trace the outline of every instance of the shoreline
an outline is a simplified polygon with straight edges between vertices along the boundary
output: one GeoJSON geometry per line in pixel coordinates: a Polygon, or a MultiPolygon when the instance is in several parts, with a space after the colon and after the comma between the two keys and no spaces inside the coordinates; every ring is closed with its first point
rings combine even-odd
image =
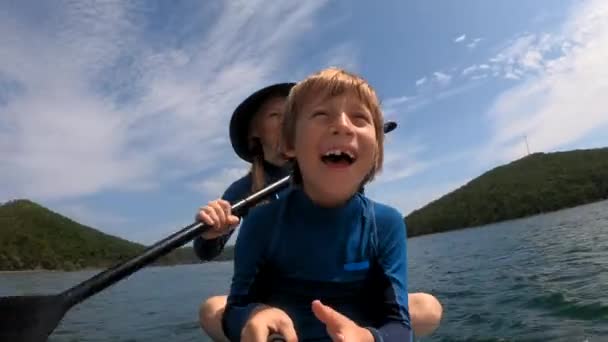
{"type": "MultiPolygon", "coordinates": [[[[86,272],[99,272],[103,271],[107,269],[112,266],[102,267],[81,268],[72,270],[48,269],[38,269],[16,270],[0,270],[0,275],[7,274],[15,274],[38,273],[63,273],[86,272]]],[[[181,266],[196,265],[208,263],[213,263],[227,261],[232,261],[230,260],[218,260],[202,263],[180,263],[168,265],[149,265],[143,268],[160,268],[181,266]]]]}

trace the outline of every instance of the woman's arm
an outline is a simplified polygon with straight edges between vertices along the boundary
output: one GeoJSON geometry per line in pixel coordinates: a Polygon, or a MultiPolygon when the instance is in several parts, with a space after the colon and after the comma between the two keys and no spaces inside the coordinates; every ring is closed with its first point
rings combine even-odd
{"type": "MultiPolygon", "coordinates": [[[[210,239],[205,239],[202,235],[195,238],[193,242],[193,247],[196,255],[203,261],[210,261],[219,255],[223,250],[227,242],[235,231],[234,229],[223,235],[210,239]]],[[[250,178],[246,176],[236,181],[228,187],[222,196],[222,198],[232,204],[246,197],[250,191],[250,178]]],[[[243,213],[241,220],[245,217],[247,213],[243,213]]]]}

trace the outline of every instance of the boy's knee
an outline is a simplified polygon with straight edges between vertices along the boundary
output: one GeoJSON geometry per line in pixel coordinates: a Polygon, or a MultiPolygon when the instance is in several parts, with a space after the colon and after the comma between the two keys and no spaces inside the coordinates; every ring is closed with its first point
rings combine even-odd
{"type": "Polygon", "coordinates": [[[205,326],[219,319],[221,320],[221,317],[224,311],[226,303],[226,296],[215,296],[209,298],[202,303],[199,309],[199,317],[201,325],[205,326]]]}
{"type": "Polygon", "coordinates": [[[426,293],[414,293],[409,296],[411,318],[414,326],[414,331],[417,336],[424,336],[432,333],[439,326],[443,313],[443,309],[441,304],[436,297],[426,293]]]}

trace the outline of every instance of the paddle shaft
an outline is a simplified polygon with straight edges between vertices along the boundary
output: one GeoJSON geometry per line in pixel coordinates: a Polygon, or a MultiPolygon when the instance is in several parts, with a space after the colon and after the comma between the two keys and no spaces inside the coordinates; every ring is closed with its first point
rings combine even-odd
{"type": "MultiPolygon", "coordinates": [[[[195,222],[175,233],[149,247],[141,254],[125,262],[119,264],[98,274],[67,290],[62,294],[67,300],[68,308],[101,291],[133,273],[188,242],[192,240],[204,232],[208,227],[199,222],[195,222]]],[[[284,187],[290,182],[291,175],[285,177],[263,189],[238,202],[232,206],[232,212],[239,217],[243,210],[255,204],[284,187]]],[[[384,133],[389,133],[397,127],[396,122],[389,121],[384,124],[383,129],[384,133]]]]}
{"type": "MultiPolygon", "coordinates": [[[[141,254],[125,262],[121,263],[98,274],[65,291],[62,295],[67,299],[68,308],[99,292],[130,275],[143,267],[150,264],[161,257],[192,240],[204,232],[209,227],[199,222],[195,222],[187,226],[175,233],[149,247],[141,254]]],[[[291,174],[238,202],[231,207],[234,215],[240,216],[243,211],[256,204],[262,200],[278,191],[290,183],[291,174]]]]}

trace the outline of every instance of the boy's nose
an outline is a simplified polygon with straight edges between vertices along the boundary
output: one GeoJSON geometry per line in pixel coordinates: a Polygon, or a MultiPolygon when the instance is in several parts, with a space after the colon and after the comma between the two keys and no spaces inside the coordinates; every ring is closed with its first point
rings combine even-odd
{"type": "Polygon", "coordinates": [[[335,129],[334,133],[348,134],[352,134],[353,130],[352,129],[352,123],[349,117],[346,113],[343,112],[336,116],[333,126],[335,127],[335,129]]]}

